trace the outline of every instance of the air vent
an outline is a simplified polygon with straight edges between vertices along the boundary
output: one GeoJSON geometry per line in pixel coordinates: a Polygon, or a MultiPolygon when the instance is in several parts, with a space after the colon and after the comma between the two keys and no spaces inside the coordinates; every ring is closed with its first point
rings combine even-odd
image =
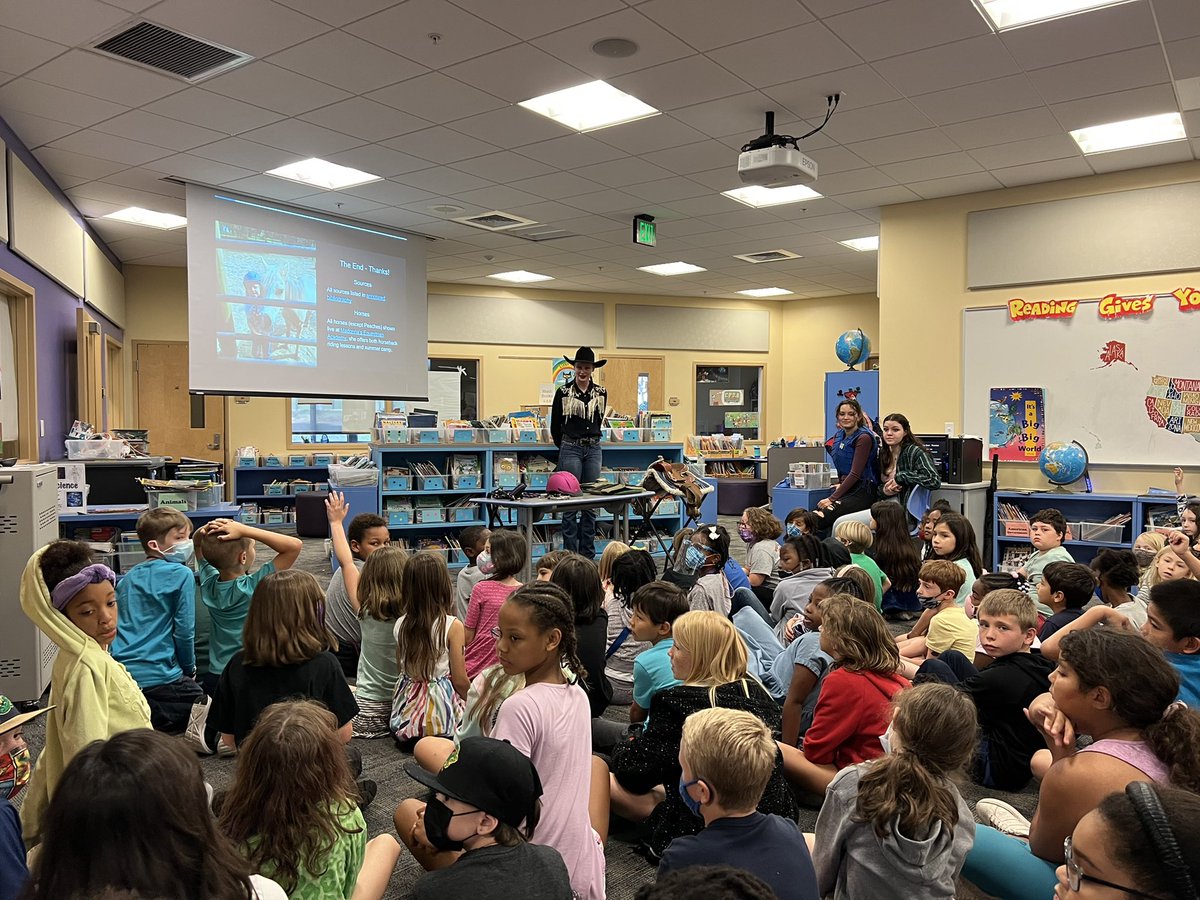
{"type": "Polygon", "coordinates": [[[174,76],[191,83],[196,83],[244,64],[254,57],[143,21],[107,37],[92,46],[97,52],[174,76]]]}
{"type": "Polygon", "coordinates": [[[522,227],[508,232],[514,236],[533,241],[545,241],[577,236],[575,233],[549,225],[537,225],[530,227],[522,227]]]}
{"type": "Polygon", "coordinates": [[[783,249],[778,249],[734,256],[737,258],[752,263],[758,263],[800,258],[800,255],[783,249]]]}
{"type": "Polygon", "coordinates": [[[504,231],[509,229],[539,224],[533,220],[496,210],[472,216],[455,218],[454,221],[474,227],[491,231],[504,231]]]}

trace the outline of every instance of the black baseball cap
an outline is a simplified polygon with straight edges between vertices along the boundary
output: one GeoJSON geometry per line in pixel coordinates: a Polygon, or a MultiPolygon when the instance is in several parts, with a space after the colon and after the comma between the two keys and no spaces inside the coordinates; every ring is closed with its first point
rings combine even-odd
{"type": "Polygon", "coordinates": [[[405,768],[409,775],[429,788],[488,813],[507,825],[517,829],[529,815],[543,792],[539,775],[531,760],[506,741],[485,737],[468,737],[454,750],[439,773],[435,775],[410,762],[405,768]]]}

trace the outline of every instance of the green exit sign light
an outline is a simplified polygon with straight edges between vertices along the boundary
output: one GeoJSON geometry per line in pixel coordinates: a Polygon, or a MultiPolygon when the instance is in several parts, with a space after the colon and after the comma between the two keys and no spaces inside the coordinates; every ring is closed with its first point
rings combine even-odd
{"type": "Polygon", "coordinates": [[[652,216],[644,215],[634,216],[633,225],[633,239],[635,244],[650,246],[656,246],[656,226],[652,216]]]}

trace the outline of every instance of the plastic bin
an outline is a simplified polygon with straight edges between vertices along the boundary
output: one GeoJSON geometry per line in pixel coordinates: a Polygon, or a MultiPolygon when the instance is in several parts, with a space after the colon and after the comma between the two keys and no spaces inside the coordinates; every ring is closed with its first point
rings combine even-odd
{"type": "Polygon", "coordinates": [[[441,507],[417,507],[414,511],[414,518],[417,523],[444,523],[446,520],[446,510],[441,507]]]}
{"type": "Polygon", "coordinates": [[[480,489],[480,475],[475,473],[451,476],[452,484],[454,489],[480,489]]]}
{"type": "Polygon", "coordinates": [[[260,460],[258,456],[249,456],[247,457],[238,457],[235,462],[235,468],[247,468],[259,466],[260,460]]]}
{"type": "Polygon", "coordinates": [[[654,442],[671,442],[671,429],[666,429],[656,428],[651,430],[651,440],[654,442]]]}
{"type": "Polygon", "coordinates": [[[388,525],[393,526],[407,525],[412,523],[412,509],[407,506],[402,508],[390,508],[386,510],[388,525]]]}
{"type": "Polygon", "coordinates": [[[417,475],[416,480],[417,490],[424,491],[442,491],[447,490],[447,476],[443,475],[429,476],[423,476],[417,475]]]}
{"type": "Polygon", "coordinates": [[[385,489],[389,491],[406,491],[412,489],[412,479],[411,475],[387,475],[385,478],[385,489]]]}
{"type": "Polygon", "coordinates": [[[447,509],[448,520],[457,523],[472,522],[476,520],[479,514],[478,510],[474,505],[468,506],[453,507],[447,509]]]}
{"type": "Polygon", "coordinates": [[[530,490],[546,490],[550,473],[548,472],[526,472],[526,482],[530,490]]]}
{"type": "Polygon", "coordinates": [[[287,463],[289,467],[305,467],[309,465],[310,457],[306,454],[289,454],[287,458],[287,463]]]}
{"type": "Polygon", "coordinates": [[[487,443],[508,443],[512,441],[512,430],[504,428],[491,428],[485,429],[487,443]]]}
{"type": "Polygon", "coordinates": [[[116,546],[116,555],[120,573],[127,573],[136,565],[146,560],[146,551],[139,541],[122,540],[116,546]]]}
{"type": "Polygon", "coordinates": [[[476,430],[469,427],[446,427],[446,440],[451,443],[476,443],[478,439],[476,430]]]}
{"type": "Polygon", "coordinates": [[[410,441],[414,444],[436,444],[441,443],[442,434],[439,428],[410,428],[410,441]]]}
{"type": "Polygon", "coordinates": [[[542,429],[537,427],[519,427],[515,429],[516,439],[516,443],[537,443],[541,442],[541,435],[542,429]]]}
{"type": "Polygon", "coordinates": [[[328,466],[333,464],[335,459],[334,454],[330,453],[313,453],[313,466],[328,466]]]}
{"type": "Polygon", "coordinates": [[[268,454],[263,457],[263,467],[277,467],[281,468],[285,466],[284,461],[285,457],[275,454],[268,454]]]}
{"type": "Polygon", "coordinates": [[[1122,542],[1124,524],[1111,524],[1080,521],[1067,523],[1073,540],[1080,540],[1093,542],[1118,544],[1122,542]]]}
{"type": "Polygon", "coordinates": [[[128,451],[128,445],[124,440],[98,439],[94,440],[65,440],[68,460],[109,459],[123,459],[128,451]]]}
{"type": "Polygon", "coordinates": [[[186,511],[191,511],[196,509],[197,492],[191,491],[165,491],[147,490],[148,507],[152,509],[160,507],[171,508],[186,511]]]}
{"type": "Polygon", "coordinates": [[[196,508],[207,508],[220,505],[223,501],[225,485],[224,483],[217,483],[206,489],[194,492],[196,497],[196,508]]]}

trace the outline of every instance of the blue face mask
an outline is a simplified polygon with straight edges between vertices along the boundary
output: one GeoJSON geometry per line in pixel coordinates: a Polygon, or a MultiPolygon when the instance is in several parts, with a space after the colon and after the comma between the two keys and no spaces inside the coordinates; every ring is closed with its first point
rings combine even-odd
{"type": "Polygon", "coordinates": [[[185,539],[174,544],[162,552],[163,558],[168,561],[178,563],[184,565],[189,565],[194,554],[194,543],[192,539],[185,539]]]}
{"type": "Polygon", "coordinates": [[[679,793],[683,801],[693,816],[702,818],[701,807],[701,803],[693,798],[688,792],[688,788],[701,782],[699,778],[686,782],[681,778],[678,788],[679,793]]]}
{"type": "Polygon", "coordinates": [[[693,544],[686,549],[684,560],[686,565],[690,571],[695,572],[705,565],[707,558],[707,553],[701,548],[693,544]]]}
{"type": "Polygon", "coordinates": [[[790,538],[798,537],[802,535],[802,530],[796,523],[787,523],[786,528],[786,536],[790,538]]]}

